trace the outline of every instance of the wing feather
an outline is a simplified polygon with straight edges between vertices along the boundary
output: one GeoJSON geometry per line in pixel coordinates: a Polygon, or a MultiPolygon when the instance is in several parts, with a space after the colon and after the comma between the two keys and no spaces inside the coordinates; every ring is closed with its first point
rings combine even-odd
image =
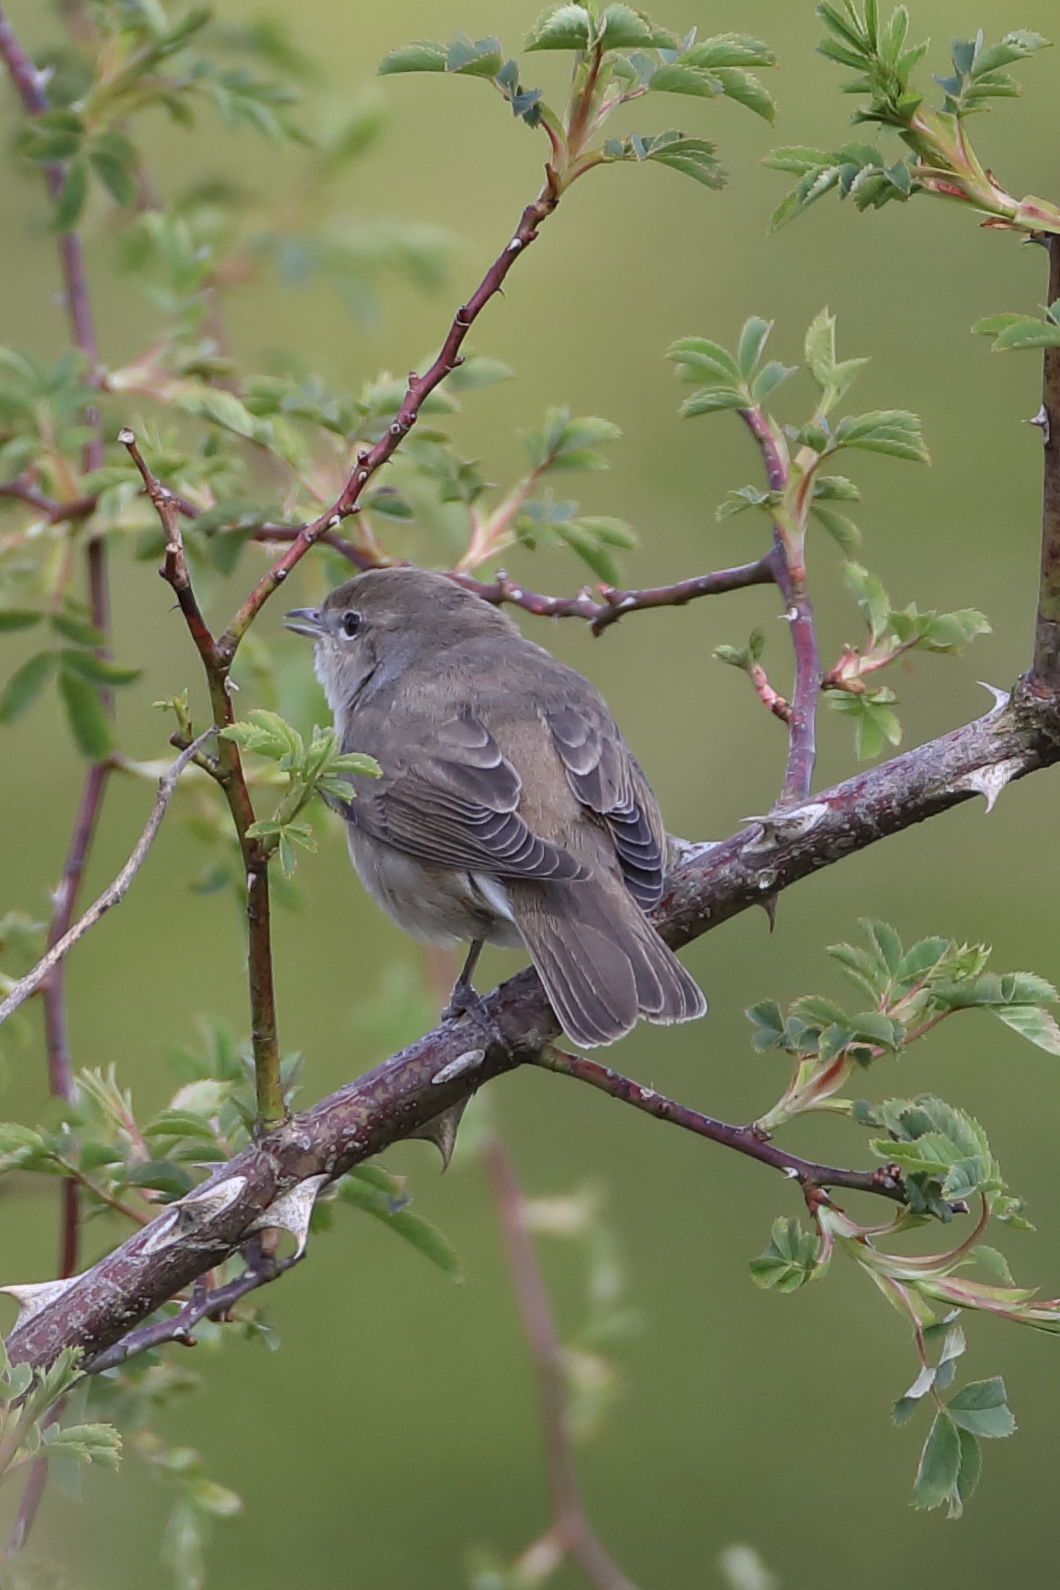
{"type": "Polygon", "coordinates": [[[629,892],[642,908],[649,911],[661,898],[665,865],[665,836],[656,801],[640,769],[613,725],[602,724],[580,707],[562,706],[545,714],[553,741],[566,769],[568,782],[578,801],[602,818],[610,831],[629,892]]]}

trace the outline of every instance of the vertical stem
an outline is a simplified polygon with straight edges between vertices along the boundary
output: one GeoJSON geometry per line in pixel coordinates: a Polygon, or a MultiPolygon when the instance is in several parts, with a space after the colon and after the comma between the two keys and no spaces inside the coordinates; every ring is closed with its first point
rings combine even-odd
{"type": "MultiPolygon", "coordinates": [[[[786,605],[786,616],[791,626],[795,668],[789,723],[789,751],[784,780],[777,802],[778,808],[803,802],[810,793],[816,758],[815,728],[816,710],[820,691],[821,669],[817,645],[813,607],[809,596],[801,548],[804,534],[800,529],[797,554],[795,538],[783,534],[779,525],[774,523],[773,572],[786,605]]],[[[784,493],[788,485],[789,471],[764,414],[757,408],[738,411],[762,453],[768,485],[772,492],[784,493]]]]}
{"type": "MultiPolygon", "coordinates": [[[[1060,347],[1046,347],[1043,356],[1043,386],[1041,422],[1044,460],[1040,581],[1033,663],[1029,680],[1032,690],[1044,695],[1055,695],[1060,689],[1060,347]]],[[[1048,301],[1050,305],[1060,299],[1060,237],[1050,236],[1044,241],[1049,254],[1048,301]]]]}
{"type": "Polygon", "coordinates": [[[480,1151],[494,1197],[523,1328],[534,1365],[538,1388],[556,1538],[579,1565],[594,1590],[635,1590],[589,1527],[581,1498],[567,1416],[566,1390],[561,1350],[525,1216],[525,1200],[506,1147],[499,1137],[491,1134],[480,1151]]]}
{"type": "MultiPolygon", "coordinates": [[[[231,740],[218,738],[220,778],[240,844],[246,880],[246,910],[248,934],[248,976],[252,1041],[255,1075],[258,1131],[264,1132],[281,1123],[285,1116],[281,1078],[271,941],[271,915],[268,857],[260,843],[246,832],[256,819],[237,747],[231,740]]],[[[215,723],[219,728],[234,722],[227,684],[228,667],[215,663],[207,672],[215,723]]]]}

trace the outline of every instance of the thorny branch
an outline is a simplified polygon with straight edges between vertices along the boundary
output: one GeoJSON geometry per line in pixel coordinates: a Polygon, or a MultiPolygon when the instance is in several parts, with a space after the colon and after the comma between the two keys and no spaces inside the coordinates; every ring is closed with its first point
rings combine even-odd
{"type": "MultiPolygon", "coordinates": [[[[320,1176],[320,1186],[395,1142],[427,1128],[490,1079],[523,1063],[534,1063],[559,1034],[535,973],[528,969],[495,990],[486,1003],[509,1048],[482,1051],[478,1025],[469,1017],[447,1023],[244,1150],[195,1190],[32,1311],[24,1311],[8,1342],[13,1360],[44,1364],[66,1346],[80,1345],[90,1357],[112,1347],[172,1297],[244,1246],[254,1229],[289,1223],[279,1199],[320,1176]]],[[[811,803],[761,819],[719,845],[684,845],[656,916],[657,926],[676,949],[765,897],[875,842],[982,793],[990,799],[1006,782],[1060,761],[1060,709],[1020,686],[1009,702],[978,720],[819,794],[811,803]]],[[[759,1152],[749,1143],[741,1151],[775,1165],[772,1144],[762,1143],[759,1152]]]]}

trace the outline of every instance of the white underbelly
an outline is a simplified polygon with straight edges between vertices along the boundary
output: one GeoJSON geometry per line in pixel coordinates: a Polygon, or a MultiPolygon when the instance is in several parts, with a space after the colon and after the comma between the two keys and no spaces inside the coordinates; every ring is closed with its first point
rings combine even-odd
{"type": "Polygon", "coordinates": [[[479,939],[504,947],[520,947],[523,941],[513,919],[504,882],[492,876],[436,866],[419,860],[347,825],[348,846],[353,864],[368,894],[407,933],[422,941],[448,946],[479,939]]]}

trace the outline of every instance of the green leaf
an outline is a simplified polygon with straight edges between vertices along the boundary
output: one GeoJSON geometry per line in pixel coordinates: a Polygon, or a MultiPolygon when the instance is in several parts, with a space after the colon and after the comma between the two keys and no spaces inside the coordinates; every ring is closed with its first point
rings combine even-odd
{"type": "Polygon", "coordinates": [[[919,1509],[934,1509],[947,1502],[956,1491],[961,1465],[961,1445],[957,1426],[947,1413],[940,1412],[936,1416],[922,1451],[914,1486],[914,1506],[919,1509]]]}
{"type": "Polygon", "coordinates": [[[683,53],[681,60],[696,67],[712,71],[717,68],[736,67],[772,66],[776,64],[776,56],[763,42],[751,36],[735,33],[728,33],[709,38],[698,43],[683,53]]]}
{"type": "Polygon", "coordinates": [[[672,92],[707,98],[715,98],[721,90],[719,79],[711,74],[679,61],[662,65],[652,72],[647,84],[650,92],[672,92]]]}
{"type": "Polygon", "coordinates": [[[83,677],[64,666],[60,669],[58,680],[60,695],[65,706],[68,723],[78,749],[91,760],[100,761],[114,748],[111,727],[97,689],[83,677]]]}
{"type": "Polygon", "coordinates": [[[834,510],[822,507],[815,503],[811,507],[811,515],[832,538],[845,556],[849,557],[861,548],[861,534],[856,524],[847,516],[834,510]]]}
{"type": "Polygon", "coordinates": [[[725,185],[725,175],[715,157],[715,145],[705,140],[665,135],[659,137],[666,140],[650,150],[645,158],[665,165],[685,175],[710,188],[719,189],[725,185]]]}
{"type": "Polygon", "coordinates": [[[557,49],[562,50],[584,50],[589,47],[595,32],[593,19],[587,7],[576,4],[560,4],[547,9],[532,26],[526,38],[525,47],[528,51],[557,49]]]}
{"type": "Polygon", "coordinates": [[[76,226],[82,214],[88,191],[88,169],[82,160],[76,160],[68,166],[62,187],[56,199],[52,225],[53,230],[59,233],[69,232],[76,226]]]}
{"type": "Polygon", "coordinates": [[[979,320],[972,325],[971,330],[973,334],[995,337],[1002,331],[1015,324],[1040,324],[1024,313],[1012,312],[1002,312],[979,320]]]}
{"type": "Polygon", "coordinates": [[[9,633],[31,627],[39,622],[44,615],[39,612],[30,610],[8,609],[0,609],[0,633],[9,633]]]}
{"type": "Polygon", "coordinates": [[[1022,319],[1001,330],[994,343],[993,352],[1060,346],[1060,325],[1054,323],[1031,319],[1022,319]]]}
{"type": "Polygon", "coordinates": [[[875,643],[887,630],[891,615],[891,603],[888,595],[878,578],[863,567],[853,562],[846,562],[843,571],[845,582],[853,595],[869,629],[871,641],[875,643]]]}
{"type": "Polygon", "coordinates": [[[676,48],[678,41],[673,35],[654,26],[644,15],[625,4],[610,4],[604,9],[596,34],[596,43],[603,50],[652,48],[653,47],[676,48]]]}
{"type": "Polygon", "coordinates": [[[89,651],[64,649],[60,654],[61,666],[66,671],[72,671],[92,682],[111,686],[128,684],[141,677],[141,669],[122,667],[89,651]]]}
{"type": "Polygon", "coordinates": [[[52,652],[43,652],[32,657],[17,670],[0,691],[0,723],[12,722],[26,712],[37,698],[55,668],[56,654],[52,652]]]}
{"type": "Polygon", "coordinates": [[[1054,1055],[1060,1055],[1060,1026],[1050,1013],[1035,1005],[1012,1004],[993,1006],[994,1014],[1009,1027],[1043,1050],[1054,1055]]]}
{"type": "Polygon", "coordinates": [[[750,1007],[745,1013],[755,1029],[752,1038],[752,1045],[759,1053],[777,1046],[784,1035],[785,1021],[779,1004],[771,1000],[767,1000],[750,1007]]]}
{"type": "Polygon", "coordinates": [[[930,462],[930,457],[923,440],[920,419],[909,411],[873,411],[859,416],[846,416],[838,422],[835,434],[838,445],[852,447],[878,452],[915,461],[930,462]]]}
{"type": "Polygon", "coordinates": [[[432,41],[418,41],[388,52],[377,68],[378,75],[387,75],[417,72],[445,72],[447,51],[445,45],[432,41]]]}
{"type": "Polygon", "coordinates": [[[446,71],[450,73],[491,78],[495,77],[503,64],[504,57],[498,40],[492,36],[473,42],[467,34],[458,33],[448,47],[446,58],[446,71]]]}
{"type": "Polygon", "coordinates": [[[1016,1421],[1007,1405],[1005,1384],[999,1376],[991,1379],[971,1383],[961,1388],[948,1403],[948,1411],[958,1427],[981,1439],[1007,1438],[1016,1432],[1016,1421]]]}
{"type": "Polygon", "coordinates": [[[960,1510],[973,1493],[980,1478],[982,1464],[981,1453],[975,1435],[964,1429],[960,1430],[961,1465],[958,1478],[956,1499],[950,1503],[950,1516],[959,1516],[960,1510]]]}
{"type": "Polygon", "coordinates": [[[755,377],[751,386],[751,397],[755,407],[761,407],[771,392],[783,381],[796,372],[797,367],[788,367],[777,361],[771,361],[764,366],[755,377]]]}
{"type": "Polygon", "coordinates": [[[677,364],[680,378],[687,383],[716,382],[739,389],[741,385],[741,368],[730,353],[718,344],[703,338],[688,337],[680,339],[671,345],[667,356],[677,364]]]}
{"type": "Polygon", "coordinates": [[[455,1252],[443,1234],[434,1226],[399,1203],[388,1193],[358,1177],[349,1176],[339,1183],[339,1195],[342,1200],[381,1220],[439,1268],[452,1280],[458,1282],[463,1278],[460,1264],[455,1252]]]}
{"type": "Polygon", "coordinates": [[[747,320],[741,330],[736,353],[736,364],[745,382],[749,382],[760,360],[765,344],[772,329],[773,323],[755,315],[747,320]]]}
{"type": "Polygon", "coordinates": [[[132,205],[136,201],[137,187],[138,151],[132,141],[119,132],[111,130],[102,134],[95,140],[89,154],[90,162],[102,182],[116,202],[124,206],[132,205]]]}
{"type": "Polygon", "coordinates": [[[776,119],[776,105],[772,97],[759,80],[751,73],[735,67],[715,69],[713,76],[721,85],[725,96],[742,105],[771,124],[776,119]]]}
{"type": "Polygon", "coordinates": [[[820,1275],[820,1242],[816,1235],[803,1231],[796,1219],[780,1218],[773,1223],[770,1240],[764,1253],[750,1263],[752,1277],[757,1285],[785,1293],[795,1290],[820,1275]]]}
{"type": "Polygon", "coordinates": [[[54,630],[77,645],[87,647],[98,647],[105,644],[105,637],[102,631],[87,621],[64,613],[58,612],[50,615],[49,622],[54,630]]]}

